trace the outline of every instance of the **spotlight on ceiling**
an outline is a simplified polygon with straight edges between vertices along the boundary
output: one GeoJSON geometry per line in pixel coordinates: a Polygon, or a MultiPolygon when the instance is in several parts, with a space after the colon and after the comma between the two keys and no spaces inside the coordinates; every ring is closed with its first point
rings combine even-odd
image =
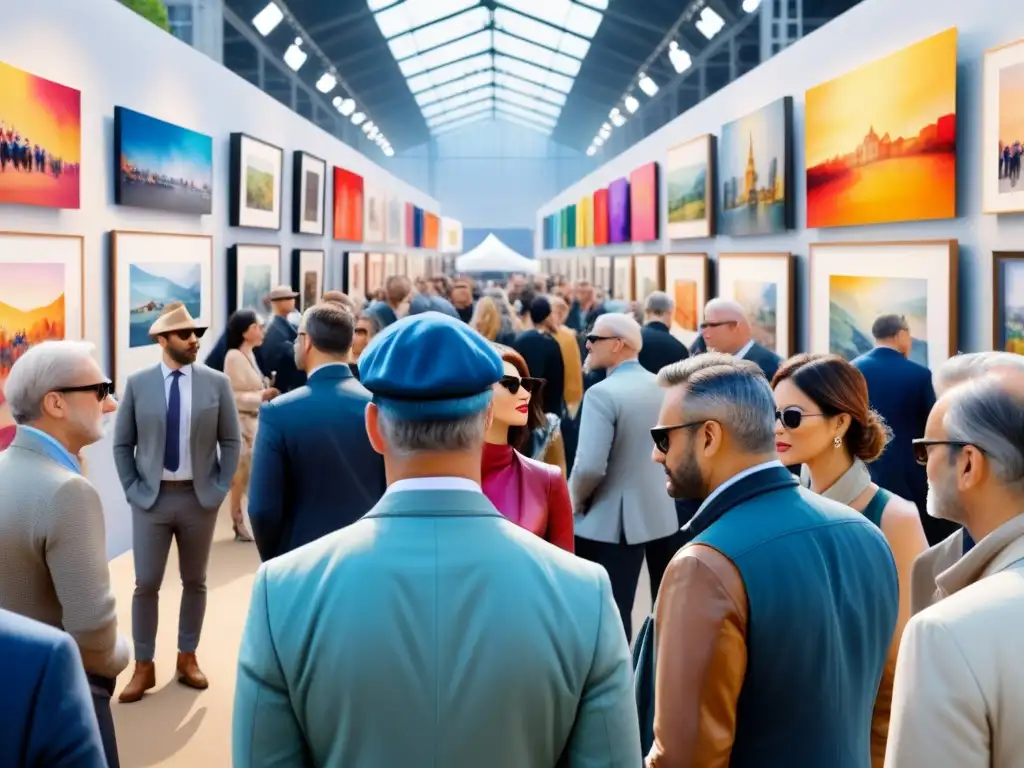
{"type": "Polygon", "coordinates": [[[279,6],[274,2],[270,2],[267,6],[254,17],[252,21],[253,25],[262,36],[266,37],[280,24],[284,17],[283,13],[279,6]]]}
{"type": "Polygon", "coordinates": [[[658,86],[649,76],[642,72],[639,77],[638,84],[641,90],[649,97],[653,97],[658,91],[658,86]]]}
{"type": "Polygon", "coordinates": [[[302,42],[302,38],[295,38],[294,43],[286,50],[283,58],[285,62],[292,70],[297,71],[303,66],[309,55],[301,49],[302,42]]]}
{"type": "Polygon", "coordinates": [[[624,105],[627,111],[631,114],[635,113],[639,107],[639,101],[634,97],[630,95],[625,97],[624,101],[624,105]]]}
{"type": "Polygon", "coordinates": [[[691,56],[684,50],[680,48],[677,42],[674,41],[670,43],[668,57],[673,68],[677,73],[681,73],[687,70],[692,64],[691,56]]]}
{"type": "Polygon", "coordinates": [[[331,73],[327,72],[322,75],[317,82],[316,85],[317,90],[322,93],[327,94],[334,90],[337,84],[337,78],[331,73]]]}
{"type": "Polygon", "coordinates": [[[350,98],[347,98],[342,101],[340,105],[336,105],[339,112],[344,116],[349,116],[354,113],[356,106],[354,100],[350,98]]]}
{"type": "Polygon", "coordinates": [[[362,112],[357,112],[352,115],[350,119],[353,124],[358,126],[366,120],[366,114],[362,112]]]}

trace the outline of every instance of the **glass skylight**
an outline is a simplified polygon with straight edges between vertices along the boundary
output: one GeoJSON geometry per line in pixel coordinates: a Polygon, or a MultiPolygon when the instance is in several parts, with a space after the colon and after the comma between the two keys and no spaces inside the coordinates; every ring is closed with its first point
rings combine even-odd
{"type": "Polygon", "coordinates": [[[459,119],[445,124],[434,129],[434,135],[440,135],[476,123],[493,120],[493,116],[490,111],[486,111],[480,113],[459,119]]]}
{"type": "Polygon", "coordinates": [[[366,0],[369,7],[429,125],[435,133],[456,123],[466,124],[495,116],[548,134],[556,124],[602,19],[609,0],[497,0],[493,12],[479,0],[366,0]]]}

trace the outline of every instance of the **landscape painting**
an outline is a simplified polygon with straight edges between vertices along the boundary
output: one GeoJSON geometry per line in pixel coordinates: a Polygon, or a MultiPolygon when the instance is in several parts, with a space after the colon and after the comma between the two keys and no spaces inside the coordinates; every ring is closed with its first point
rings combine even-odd
{"type": "Polygon", "coordinates": [[[293,156],[293,176],[292,229],[295,234],[324,235],[324,228],[326,186],[326,161],[303,151],[294,151],[293,156]]]}
{"type": "Polygon", "coordinates": [[[656,241],[659,237],[659,220],[660,216],[659,195],[660,180],[658,162],[651,162],[631,172],[629,178],[630,200],[630,223],[631,241],[636,242],[656,241]]]}
{"type": "Polygon", "coordinates": [[[694,343],[700,334],[699,325],[703,308],[707,301],[708,265],[707,255],[702,253],[669,254],[664,257],[664,266],[666,291],[673,300],[675,304],[670,332],[688,347],[694,343]]]}
{"type": "Polygon", "coordinates": [[[333,187],[334,191],[334,240],[356,242],[362,242],[364,238],[364,177],[339,167],[334,167],[333,187]]]}
{"type": "Polygon", "coordinates": [[[202,285],[202,270],[199,264],[165,262],[151,263],[131,263],[129,268],[130,324],[129,345],[132,349],[157,343],[148,334],[149,329],[168,303],[182,301],[193,318],[199,317],[201,313],[202,285]]]}
{"type": "Polygon", "coordinates": [[[230,226],[239,227],[280,230],[281,226],[281,195],[283,164],[283,151],[275,146],[241,133],[232,133],[231,138],[230,183],[231,188],[230,211],[230,226]]]}
{"type": "Polygon", "coordinates": [[[784,97],[740,119],[723,126],[719,144],[718,211],[718,233],[733,236],[779,234],[794,226],[794,208],[791,188],[792,138],[792,97],[784,97]]]}
{"type": "Polygon", "coordinates": [[[714,234],[713,199],[713,174],[714,136],[706,135],[676,146],[669,150],[666,166],[667,198],[667,232],[669,239],[680,239],[708,237],[714,234]]]}
{"type": "Polygon", "coordinates": [[[261,322],[266,322],[272,312],[268,296],[273,287],[272,282],[272,265],[258,263],[245,265],[240,276],[241,288],[241,297],[239,308],[246,308],[254,310],[259,317],[261,322]]]}
{"type": "Polygon", "coordinates": [[[210,137],[123,107],[115,107],[114,124],[115,146],[115,200],[116,204],[194,215],[212,214],[213,196],[213,141],[210,137]]]}
{"type": "Polygon", "coordinates": [[[231,247],[228,252],[228,313],[244,308],[254,310],[262,323],[268,322],[272,315],[269,294],[272,289],[282,283],[280,263],[281,255],[279,246],[239,244],[231,247]]]}
{"type": "Polygon", "coordinates": [[[760,253],[720,253],[718,257],[717,296],[739,302],[746,310],[754,340],[784,359],[793,354],[794,325],[793,310],[794,299],[793,272],[793,256],[789,253],[764,252],[760,253]]]}
{"type": "Polygon", "coordinates": [[[1021,156],[1024,151],[1024,39],[985,52],[983,68],[983,132],[984,160],[982,173],[984,209],[986,213],[1024,212],[1024,185],[1021,181],[1021,156]]]}
{"type": "Polygon", "coordinates": [[[952,28],[806,91],[805,102],[807,228],[829,227],[952,218],[956,215],[956,155],[957,133],[956,99],[957,29],[952,28]]]}
{"type": "Polygon", "coordinates": [[[751,336],[755,342],[769,349],[775,349],[777,345],[777,301],[778,287],[776,283],[753,280],[736,280],[733,284],[734,298],[743,306],[751,328],[751,336]]]}
{"type": "Polygon", "coordinates": [[[0,203],[8,203],[77,210],[80,206],[81,116],[81,95],[79,91],[34,75],[0,61],[0,203]]]}
{"type": "Polygon", "coordinates": [[[994,268],[994,277],[995,311],[993,327],[993,349],[1018,354],[1024,354],[1024,253],[997,252],[993,254],[994,268]]]}
{"type": "Polygon", "coordinates": [[[829,352],[851,360],[871,350],[875,344],[870,330],[877,317],[886,314],[897,314],[906,319],[912,339],[910,360],[928,367],[927,304],[927,278],[878,277],[834,274],[830,277],[829,296],[829,352]]]}

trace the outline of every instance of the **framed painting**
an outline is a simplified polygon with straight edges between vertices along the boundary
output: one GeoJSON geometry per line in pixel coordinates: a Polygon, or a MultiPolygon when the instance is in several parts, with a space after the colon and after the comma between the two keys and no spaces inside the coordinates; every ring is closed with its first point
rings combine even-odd
{"type": "Polygon", "coordinates": [[[366,252],[347,252],[346,257],[346,268],[345,291],[353,300],[362,301],[367,297],[366,274],[366,252]]]}
{"type": "Polygon", "coordinates": [[[379,290],[383,287],[386,276],[385,271],[385,256],[381,253],[369,253],[367,257],[367,293],[372,294],[379,290]]]}
{"type": "Polygon", "coordinates": [[[427,269],[424,256],[417,254],[407,254],[407,275],[412,279],[427,277],[427,269]]]}
{"type": "Polygon", "coordinates": [[[794,303],[794,260],[791,253],[719,253],[718,259],[717,297],[735,300],[745,309],[754,341],[785,359],[793,354],[795,342],[794,303]]]}
{"type": "Polygon", "coordinates": [[[272,289],[282,284],[281,273],[281,247],[276,245],[260,245],[238,244],[229,248],[227,263],[228,283],[227,298],[229,315],[239,309],[246,308],[256,312],[262,323],[268,322],[272,315],[269,294],[272,289]]]}
{"type": "Polygon", "coordinates": [[[396,265],[395,270],[395,274],[402,276],[408,276],[408,259],[407,254],[395,254],[395,261],[396,265]]]}
{"type": "Polygon", "coordinates": [[[627,301],[633,301],[633,256],[629,255],[615,256],[612,260],[612,299],[627,301]]]}
{"type": "Polygon", "coordinates": [[[906,319],[912,338],[910,359],[934,370],[956,352],[957,310],[957,266],[958,246],[955,240],[864,243],[819,243],[810,245],[810,336],[812,352],[833,353],[850,360],[870,350],[874,345],[871,328],[878,316],[897,313],[906,319]]]}
{"type": "Polygon", "coordinates": [[[577,261],[577,280],[584,281],[593,284],[595,275],[594,262],[594,257],[590,256],[580,256],[577,261]]]}
{"type": "Polygon", "coordinates": [[[15,436],[15,424],[3,394],[4,386],[12,365],[32,346],[48,340],[81,340],[84,335],[84,239],[79,236],[47,235],[10,232],[0,232],[0,451],[6,449],[15,436]]]}
{"type": "Polygon", "coordinates": [[[750,114],[723,126],[718,149],[718,234],[737,236],[775,234],[794,228],[795,203],[792,191],[792,97],[784,97],[750,114]]]}
{"type": "Polygon", "coordinates": [[[614,181],[609,185],[608,192],[609,227],[609,244],[615,244],[629,242],[631,237],[630,228],[630,200],[629,181],[625,178],[621,178],[614,181]]]}
{"type": "Polygon", "coordinates": [[[410,203],[406,203],[404,217],[405,245],[410,248],[417,247],[415,230],[416,222],[416,209],[414,205],[410,203]]]}
{"type": "Polygon", "coordinates": [[[675,303],[670,332],[688,347],[692,345],[700,335],[700,323],[704,307],[708,300],[709,282],[709,261],[706,253],[677,253],[664,256],[664,271],[666,291],[675,303]]]}
{"type": "Polygon", "coordinates": [[[609,240],[609,192],[607,188],[603,188],[595,191],[593,195],[593,227],[594,231],[593,242],[595,246],[608,244],[609,240]]]}
{"type": "Polygon", "coordinates": [[[0,147],[0,204],[7,203],[66,209],[80,209],[81,117],[81,93],[77,90],[42,78],[7,64],[0,62],[0,125],[5,133],[5,140],[0,147]]]}
{"type": "Polygon", "coordinates": [[[612,257],[608,256],[596,256],[594,259],[594,276],[593,285],[597,288],[604,292],[604,298],[612,298],[612,257]]]}
{"type": "Polygon", "coordinates": [[[995,252],[993,256],[993,350],[1024,354],[1024,252],[995,252]]]}
{"type": "Polygon", "coordinates": [[[126,378],[135,371],[159,363],[162,349],[148,334],[149,329],[167,304],[181,300],[200,326],[209,328],[213,322],[213,238],[209,236],[115,230],[111,232],[110,298],[113,305],[112,355],[111,374],[117,392],[123,392],[126,378]]]}
{"type": "Polygon", "coordinates": [[[210,137],[117,105],[114,112],[114,198],[116,204],[193,215],[209,215],[213,209],[213,141],[210,137]]]}
{"type": "Polygon", "coordinates": [[[629,177],[630,203],[630,223],[631,241],[636,242],[646,242],[659,240],[659,193],[660,183],[658,162],[654,162],[643,165],[632,172],[629,177]]]}
{"type": "Polygon", "coordinates": [[[711,237],[715,234],[714,197],[714,167],[715,137],[709,134],[698,137],[669,149],[666,165],[667,207],[667,236],[671,240],[711,237]]]}
{"type": "MultiPolygon", "coordinates": [[[[957,29],[951,28],[809,90],[804,95],[807,228],[815,228],[952,218],[956,216],[956,105],[957,29]]],[[[991,153],[986,153],[983,169],[992,163],[991,153]]]]}
{"type": "Polygon", "coordinates": [[[397,256],[393,253],[384,253],[384,280],[386,281],[388,277],[394,276],[398,274],[397,267],[397,256]]]}
{"type": "Polygon", "coordinates": [[[243,133],[232,133],[230,137],[230,185],[229,224],[233,227],[238,227],[275,230],[281,230],[281,207],[283,164],[284,153],[282,149],[243,133]]]}
{"type": "Polygon", "coordinates": [[[364,229],[364,242],[383,243],[387,240],[387,200],[383,190],[375,185],[366,183],[364,190],[365,199],[364,212],[365,216],[364,229]]]}
{"type": "Polygon", "coordinates": [[[1024,185],[1021,181],[1021,157],[1024,152],[1024,38],[987,51],[984,56],[982,81],[983,85],[983,150],[982,167],[983,211],[990,214],[1024,212],[1024,185]]]}
{"type": "Polygon", "coordinates": [[[306,152],[294,151],[293,158],[292,232],[296,234],[323,235],[325,230],[326,174],[327,166],[326,161],[306,152]]]}
{"type": "Polygon", "coordinates": [[[449,217],[441,217],[441,251],[448,254],[461,254],[463,250],[463,228],[461,222],[449,217]]]}
{"type": "Polygon", "coordinates": [[[299,311],[303,312],[308,308],[316,304],[324,293],[325,281],[325,269],[326,255],[324,250],[293,249],[291,263],[291,281],[293,290],[299,293],[298,306],[299,311]]]}
{"type": "Polygon", "coordinates": [[[405,240],[404,235],[405,228],[404,205],[400,200],[390,195],[387,200],[387,214],[386,218],[387,232],[386,243],[393,245],[403,245],[405,240]]]}
{"type": "Polygon", "coordinates": [[[334,225],[333,240],[358,243],[363,242],[364,208],[364,177],[339,167],[333,167],[333,203],[334,225]]]}
{"type": "Polygon", "coordinates": [[[655,291],[662,290],[662,257],[658,255],[634,255],[633,260],[633,281],[632,300],[643,303],[649,294],[655,291]]]}

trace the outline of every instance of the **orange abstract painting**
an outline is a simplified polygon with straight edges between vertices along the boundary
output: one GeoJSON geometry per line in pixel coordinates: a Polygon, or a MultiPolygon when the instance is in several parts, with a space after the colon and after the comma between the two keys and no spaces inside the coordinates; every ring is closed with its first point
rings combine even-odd
{"type": "Polygon", "coordinates": [[[956,216],[956,70],[957,30],[952,28],[807,91],[805,102],[807,186],[807,226],[811,228],[950,218],[956,216]]]}
{"type": "Polygon", "coordinates": [[[439,249],[440,220],[437,215],[430,213],[424,213],[424,226],[423,247],[429,249],[439,249]]]}
{"type": "Polygon", "coordinates": [[[358,242],[363,241],[364,203],[364,178],[343,168],[334,167],[334,240],[358,242]]]}

